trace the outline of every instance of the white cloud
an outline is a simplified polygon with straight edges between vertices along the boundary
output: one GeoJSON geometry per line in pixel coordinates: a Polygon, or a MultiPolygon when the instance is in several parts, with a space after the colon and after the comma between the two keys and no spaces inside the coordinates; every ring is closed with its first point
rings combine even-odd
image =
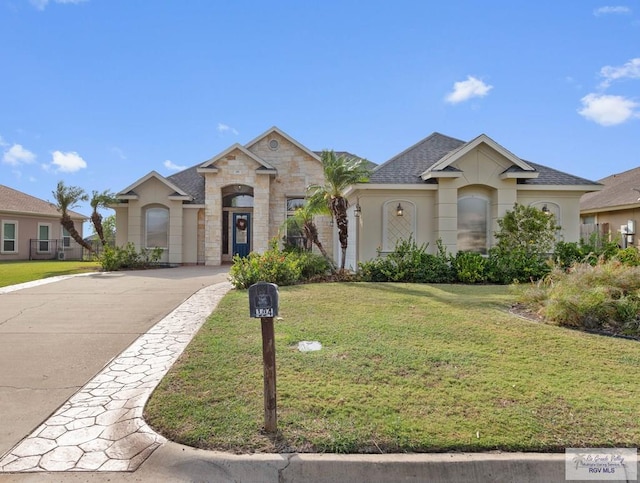
{"type": "Polygon", "coordinates": [[[596,16],[611,14],[631,14],[631,9],[627,7],[623,6],[604,6],[594,10],[593,13],[596,16]]]}
{"type": "Polygon", "coordinates": [[[23,147],[23,146],[19,144],[15,144],[3,153],[2,162],[13,166],[17,166],[23,164],[29,164],[35,161],[36,155],[23,147]]]}
{"type": "Polygon", "coordinates": [[[67,172],[71,173],[87,167],[87,164],[83,158],[76,152],[69,152],[53,151],[52,156],[53,160],[52,164],[57,167],[56,171],[67,172]]]}
{"type": "Polygon", "coordinates": [[[596,94],[592,93],[580,99],[584,107],[577,112],[582,116],[603,126],[611,126],[623,123],[633,118],[640,117],[640,112],[635,110],[640,104],[631,100],[621,96],[596,94]]]}
{"type": "Polygon", "coordinates": [[[237,130],[227,125],[222,123],[218,123],[217,128],[218,132],[223,133],[230,132],[235,135],[238,135],[239,133],[237,130]]]}
{"type": "Polygon", "coordinates": [[[638,57],[630,60],[622,66],[617,67],[613,66],[606,66],[601,68],[600,75],[606,79],[601,83],[601,87],[607,88],[613,81],[621,79],[640,79],[640,57],[638,57]]]}
{"type": "Polygon", "coordinates": [[[9,145],[9,142],[8,144],[0,134],[0,147],[5,147],[9,145]]]}
{"type": "Polygon", "coordinates": [[[466,81],[454,82],[453,91],[446,96],[445,100],[450,103],[454,104],[468,100],[474,97],[482,97],[486,96],[493,86],[485,84],[484,82],[472,76],[468,76],[466,81]]]}
{"type": "Polygon", "coordinates": [[[187,167],[178,165],[169,160],[165,160],[163,164],[167,169],[174,171],[181,171],[187,169],[187,167]]]}
{"type": "MultiPolygon", "coordinates": [[[[39,10],[44,10],[50,2],[50,0],[29,0],[34,7],[39,10]]],[[[53,3],[64,4],[78,4],[83,3],[89,0],[53,0],[53,3]]]]}

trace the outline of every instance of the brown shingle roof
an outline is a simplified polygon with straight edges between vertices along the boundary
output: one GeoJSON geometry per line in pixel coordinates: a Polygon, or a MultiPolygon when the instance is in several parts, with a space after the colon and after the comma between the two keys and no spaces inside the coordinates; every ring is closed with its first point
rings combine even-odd
{"type": "MultiPolygon", "coordinates": [[[[60,214],[56,207],[56,205],[0,184],[0,212],[12,212],[24,214],[32,214],[50,217],[60,217],[60,214]]],[[[69,210],[69,214],[72,218],[87,219],[87,217],[74,211],[69,210]]]]}
{"type": "Polygon", "coordinates": [[[580,211],[604,209],[615,207],[628,207],[631,205],[638,206],[640,203],[640,192],[635,190],[640,188],[640,167],[620,173],[614,174],[598,181],[605,186],[603,189],[597,192],[588,193],[582,196],[580,203],[580,211]]]}

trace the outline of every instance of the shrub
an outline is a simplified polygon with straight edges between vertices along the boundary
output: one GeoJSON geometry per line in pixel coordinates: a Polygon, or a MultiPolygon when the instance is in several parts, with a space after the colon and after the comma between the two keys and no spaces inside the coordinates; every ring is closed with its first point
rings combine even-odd
{"type": "Polygon", "coordinates": [[[629,247],[618,251],[616,255],[615,254],[615,259],[619,261],[623,264],[629,266],[640,266],[640,253],[637,248],[633,247],[629,247]]]}
{"type": "Polygon", "coordinates": [[[298,282],[301,278],[301,270],[298,258],[296,254],[291,252],[285,253],[276,248],[272,248],[262,254],[253,252],[244,258],[237,255],[233,256],[233,264],[230,270],[230,281],[235,288],[242,289],[246,289],[252,285],[260,281],[274,283],[281,286],[292,285],[298,282]]]}
{"type": "Polygon", "coordinates": [[[378,255],[375,259],[359,263],[359,273],[362,280],[372,282],[384,282],[388,281],[414,283],[450,283],[456,279],[444,246],[438,240],[438,251],[436,255],[427,253],[428,244],[417,245],[412,236],[405,240],[398,240],[394,251],[385,256],[378,255]]]}
{"type": "Polygon", "coordinates": [[[640,336],[640,266],[626,266],[615,259],[607,262],[601,261],[594,266],[586,262],[575,264],[568,271],[557,267],[542,281],[523,290],[520,300],[536,311],[542,314],[546,321],[564,326],[622,334],[640,336]]]}
{"type": "Polygon", "coordinates": [[[103,270],[108,271],[115,271],[125,269],[141,269],[156,266],[162,257],[163,252],[163,248],[157,248],[149,249],[143,248],[138,252],[133,243],[129,242],[123,247],[115,247],[105,246],[103,251],[98,260],[103,270]]]}
{"type": "Polygon", "coordinates": [[[516,282],[528,282],[538,280],[550,272],[551,268],[548,257],[543,254],[529,253],[522,249],[515,248],[510,250],[498,246],[490,249],[486,266],[487,280],[492,283],[503,284],[510,284],[516,282]]]}
{"type": "Polygon", "coordinates": [[[457,280],[463,283],[480,283],[486,281],[486,271],[487,261],[481,254],[472,252],[458,252],[452,262],[452,265],[455,271],[457,280]]]}

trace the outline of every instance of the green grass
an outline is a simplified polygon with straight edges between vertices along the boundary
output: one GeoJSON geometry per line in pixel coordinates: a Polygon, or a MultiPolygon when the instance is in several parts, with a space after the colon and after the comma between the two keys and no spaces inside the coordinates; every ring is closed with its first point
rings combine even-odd
{"type": "Polygon", "coordinates": [[[101,270],[98,262],[76,261],[60,261],[54,260],[52,261],[6,261],[0,262],[0,287],[12,285],[41,279],[55,276],[97,271],[101,270]]]}
{"type": "Polygon", "coordinates": [[[249,319],[247,292],[234,290],[225,297],[152,396],[146,408],[146,421],[171,440],[201,448],[240,452],[329,452],[352,453],[466,451],[562,451],[567,447],[637,447],[640,443],[640,384],[637,377],[640,367],[640,343],[594,335],[525,320],[509,313],[511,298],[505,286],[489,286],[343,283],[280,287],[280,317],[275,323],[278,403],[278,435],[274,438],[264,434],[262,357],[260,319],[249,319]],[[319,340],[324,346],[320,352],[300,353],[295,346],[301,340],[319,340]]]}

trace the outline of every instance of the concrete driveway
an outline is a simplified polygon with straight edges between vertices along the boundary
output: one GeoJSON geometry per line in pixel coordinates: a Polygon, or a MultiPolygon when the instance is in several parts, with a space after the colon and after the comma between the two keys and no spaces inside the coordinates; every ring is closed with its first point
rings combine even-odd
{"type": "Polygon", "coordinates": [[[64,280],[0,295],[0,454],[5,453],[32,431],[113,359],[167,314],[201,288],[227,280],[227,267],[203,267],[199,266],[140,271],[101,273],[69,278],[64,280]]]}

